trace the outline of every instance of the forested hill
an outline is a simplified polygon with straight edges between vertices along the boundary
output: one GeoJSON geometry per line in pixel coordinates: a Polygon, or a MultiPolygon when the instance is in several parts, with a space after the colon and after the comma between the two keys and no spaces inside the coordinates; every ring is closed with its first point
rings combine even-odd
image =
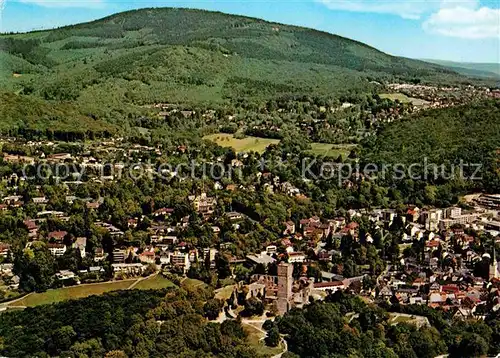
{"type": "MultiPolygon", "coordinates": [[[[283,95],[342,96],[376,91],[377,81],[392,81],[397,80],[440,83],[468,83],[471,79],[438,65],[390,56],[359,42],[315,30],[267,22],[262,20],[207,11],[166,8],[157,8],[125,12],[92,22],[51,30],[19,34],[0,35],[0,86],[17,95],[9,98],[8,105],[20,106],[15,100],[26,101],[23,96],[30,96],[51,102],[56,106],[63,101],[67,103],[64,112],[87,117],[88,128],[97,127],[100,121],[122,126],[123,119],[137,117],[142,111],[142,105],[158,102],[201,104],[225,104],[243,100],[256,102],[283,95]]],[[[0,110],[9,114],[3,121],[42,130],[36,123],[24,123],[24,118],[15,118],[16,110],[0,106],[0,110]]],[[[32,117],[45,110],[30,107],[34,112],[27,114],[32,117]]]]}
{"type": "MultiPolygon", "coordinates": [[[[465,79],[449,69],[419,61],[390,56],[364,44],[341,37],[314,30],[272,23],[257,19],[198,10],[161,8],[131,11],[118,14],[96,21],[58,29],[25,34],[5,35],[0,38],[3,75],[41,74],[76,75],[75,80],[81,82],[83,87],[93,85],[95,80],[101,76],[139,80],[151,84],[156,81],[175,80],[177,86],[184,87],[205,85],[211,87],[223,86],[226,93],[239,84],[252,85],[259,81],[269,81],[276,91],[292,90],[286,86],[314,89],[314,80],[309,82],[305,79],[327,74],[336,77],[344,77],[344,87],[352,86],[347,79],[352,80],[355,76],[379,78],[396,77],[409,79],[461,81],[465,79]],[[187,46],[192,51],[184,51],[187,46]]],[[[74,97],[78,94],[73,91],[68,94],[44,93],[49,99],[61,97],[74,97]]],[[[316,85],[320,90],[330,86],[325,83],[316,85]]]]}
{"type": "MultiPolygon", "coordinates": [[[[97,47],[126,48],[130,49],[149,45],[181,45],[198,47],[247,58],[333,65],[360,71],[373,71],[406,76],[430,76],[438,74],[451,74],[451,71],[422,62],[390,56],[364,44],[338,36],[310,29],[271,23],[262,20],[213,12],[195,10],[164,8],[138,10],[118,14],[96,21],[55,30],[32,34],[31,38],[43,41],[41,48],[61,49],[66,50],[97,47]]],[[[38,60],[42,64],[49,64],[50,61],[43,61],[43,57],[38,60]]]]}

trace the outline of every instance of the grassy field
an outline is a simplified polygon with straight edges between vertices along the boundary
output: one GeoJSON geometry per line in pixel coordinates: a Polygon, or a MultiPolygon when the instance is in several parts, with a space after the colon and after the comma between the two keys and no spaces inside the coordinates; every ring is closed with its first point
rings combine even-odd
{"type": "Polygon", "coordinates": [[[160,289],[167,288],[175,286],[172,282],[161,275],[155,275],[139,282],[139,283],[134,286],[134,289],[141,289],[145,290],[152,289],[160,289]]]}
{"type": "Polygon", "coordinates": [[[391,314],[390,313],[389,323],[394,325],[395,324],[401,323],[418,324],[419,316],[407,315],[403,315],[395,313],[391,314]]]}
{"type": "Polygon", "coordinates": [[[398,100],[402,103],[411,103],[416,106],[422,106],[429,103],[426,101],[421,99],[409,97],[404,94],[400,93],[387,93],[378,95],[382,98],[386,98],[394,101],[398,100]]]}
{"type": "Polygon", "coordinates": [[[396,317],[392,319],[391,323],[395,324],[398,323],[407,323],[413,321],[414,319],[410,317],[402,316],[396,316],[396,317]]]}
{"type": "Polygon", "coordinates": [[[181,281],[181,286],[184,287],[188,288],[203,287],[207,286],[203,281],[195,279],[187,278],[186,278],[181,281]]]}
{"type": "Polygon", "coordinates": [[[228,285],[230,286],[226,286],[218,290],[215,295],[215,299],[216,298],[223,300],[226,300],[230,298],[232,293],[233,293],[235,286],[233,285],[228,285]]]}
{"type": "Polygon", "coordinates": [[[310,154],[316,156],[327,156],[336,158],[340,155],[345,159],[349,155],[350,151],[357,146],[353,144],[348,144],[338,145],[326,143],[311,143],[311,149],[306,152],[310,154]]]}
{"type": "Polygon", "coordinates": [[[219,145],[223,147],[230,147],[234,149],[237,153],[242,152],[246,152],[253,151],[261,153],[271,144],[275,144],[280,143],[278,139],[259,138],[257,137],[248,136],[243,139],[236,139],[232,134],[220,133],[216,133],[203,137],[204,139],[212,141],[219,145]]]}
{"type": "Polygon", "coordinates": [[[71,299],[75,299],[87,297],[93,295],[99,295],[111,291],[127,289],[136,279],[132,279],[130,280],[117,281],[92,284],[88,284],[50,290],[40,293],[34,293],[12,304],[12,306],[22,306],[31,307],[45,304],[49,304],[71,299]]]}
{"type": "MultiPolygon", "coordinates": [[[[46,304],[50,304],[66,300],[83,298],[93,295],[99,295],[111,291],[128,289],[139,279],[127,279],[127,280],[80,285],[49,290],[45,292],[31,294],[20,300],[16,301],[9,305],[11,307],[31,307],[46,304]]],[[[132,288],[145,290],[150,289],[160,289],[175,286],[172,282],[160,275],[156,275],[140,281],[132,288]]]]}
{"type": "Polygon", "coordinates": [[[283,351],[281,344],[277,347],[270,347],[266,346],[263,339],[266,334],[262,332],[251,324],[244,324],[243,327],[248,336],[247,335],[247,340],[250,346],[255,349],[260,356],[264,356],[271,357],[280,353],[283,351]]]}

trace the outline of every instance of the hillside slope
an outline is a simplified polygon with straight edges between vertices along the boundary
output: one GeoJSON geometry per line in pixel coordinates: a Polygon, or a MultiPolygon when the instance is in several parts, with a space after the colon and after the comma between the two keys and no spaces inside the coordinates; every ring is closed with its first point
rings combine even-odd
{"type": "MultiPolygon", "coordinates": [[[[395,122],[385,128],[376,136],[369,138],[364,144],[362,156],[365,163],[376,163],[380,165],[393,165],[402,167],[406,179],[410,177],[415,180],[415,187],[410,190],[406,180],[396,180],[390,174],[386,176],[388,182],[395,183],[405,192],[418,192],[418,185],[442,185],[443,196],[452,195],[453,191],[473,192],[477,191],[498,192],[500,188],[500,179],[498,142],[500,144],[500,102],[492,100],[484,102],[449,108],[429,110],[399,122],[395,122]]],[[[401,177],[401,173],[395,173],[396,177],[401,177]]],[[[449,202],[454,201],[448,197],[449,202]]]]}
{"type": "MultiPolygon", "coordinates": [[[[62,101],[68,102],[91,122],[102,120],[115,125],[125,118],[133,118],[145,114],[142,105],[156,102],[185,103],[190,105],[209,104],[225,104],[243,100],[257,103],[282,95],[335,97],[376,91],[376,81],[410,80],[445,83],[468,83],[470,79],[437,65],[387,55],[362,43],[315,30],[266,22],[262,20],[207,11],[164,8],[125,12],[92,22],[52,30],[0,36],[0,59],[4,60],[0,69],[0,86],[21,96],[34,96],[50,102],[56,106],[62,101]]],[[[20,118],[13,121],[19,125],[20,118]]]]}
{"type": "Polygon", "coordinates": [[[198,10],[166,8],[137,10],[121,13],[96,21],[58,29],[4,37],[1,43],[4,51],[17,55],[33,63],[51,68],[60,63],[73,60],[89,52],[84,50],[104,48],[109,50],[130,49],[153,45],[171,45],[192,46],[240,56],[246,58],[332,65],[360,71],[372,71],[407,76],[436,76],[442,74],[453,74],[449,70],[423,62],[390,56],[364,44],[338,36],[310,29],[272,23],[257,19],[198,10]]]}
{"type": "Polygon", "coordinates": [[[458,62],[439,60],[427,60],[423,60],[423,61],[440,65],[448,68],[461,74],[483,78],[492,78],[500,81],[500,63],[474,63],[458,62]]]}

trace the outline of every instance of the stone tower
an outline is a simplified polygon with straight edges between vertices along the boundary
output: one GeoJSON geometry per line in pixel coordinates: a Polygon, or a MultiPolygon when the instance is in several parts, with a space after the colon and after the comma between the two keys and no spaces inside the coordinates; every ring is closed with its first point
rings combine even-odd
{"type": "Polygon", "coordinates": [[[278,265],[278,281],[277,304],[277,308],[280,315],[282,315],[287,312],[290,308],[292,297],[293,273],[293,265],[288,263],[282,263],[278,265]]]}
{"type": "Polygon", "coordinates": [[[498,267],[498,263],[496,257],[496,251],[494,246],[493,251],[493,256],[490,264],[489,271],[489,279],[491,280],[495,278],[499,278],[498,267]]]}

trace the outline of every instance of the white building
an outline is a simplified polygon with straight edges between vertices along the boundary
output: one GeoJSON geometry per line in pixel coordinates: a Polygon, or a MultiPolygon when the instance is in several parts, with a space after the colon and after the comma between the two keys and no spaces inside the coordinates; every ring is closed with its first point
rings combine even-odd
{"type": "Polygon", "coordinates": [[[266,247],[266,252],[269,254],[273,254],[277,252],[277,248],[276,245],[270,245],[266,247]]]}
{"type": "Polygon", "coordinates": [[[313,287],[314,287],[315,290],[326,291],[330,291],[335,292],[339,290],[344,290],[345,286],[343,282],[339,281],[335,281],[331,282],[325,282],[315,283],[313,287]]]}
{"type": "Polygon", "coordinates": [[[78,237],[73,245],[73,248],[75,248],[79,249],[81,257],[82,258],[84,258],[86,255],[86,248],[87,238],[85,237],[78,237]]]}
{"type": "Polygon", "coordinates": [[[302,252],[291,252],[289,253],[288,254],[288,262],[291,263],[301,263],[305,261],[306,259],[306,255],[302,252]]]}
{"type": "Polygon", "coordinates": [[[113,269],[115,276],[118,274],[124,274],[134,276],[140,275],[144,272],[145,268],[145,266],[140,263],[132,263],[128,264],[124,263],[115,263],[111,265],[113,269]]]}
{"type": "Polygon", "coordinates": [[[66,245],[62,244],[54,243],[49,243],[48,246],[49,251],[50,251],[53,256],[63,256],[66,251],[67,250],[66,245]]]}
{"type": "Polygon", "coordinates": [[[72,271],[66,270],[60,270],[57,274],[56,272],[56,277],[60,280],[74,279],[76,276],[72,271]]]}
{"type": "Polygon", "coordinates": [[[170,263],[175,266],[180,267],[182,268],[184,272],[188,271],[191,265],[191,262],[189,258],[189,254],[188,253],[180,252],[177,251],[170,254],[170,263]]]}

